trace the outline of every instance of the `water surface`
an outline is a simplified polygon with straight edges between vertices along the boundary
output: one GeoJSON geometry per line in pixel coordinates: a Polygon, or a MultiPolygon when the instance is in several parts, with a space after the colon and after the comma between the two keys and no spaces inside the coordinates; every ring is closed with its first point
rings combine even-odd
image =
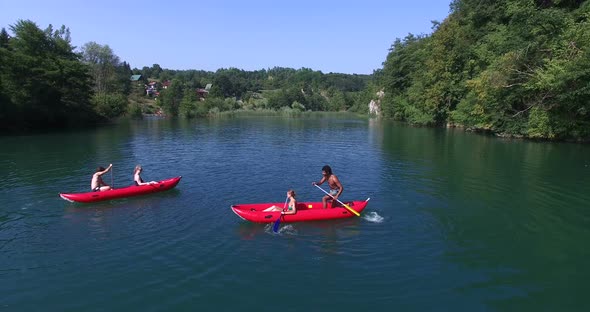
{"type": "Polygon", "coordinates": [[[447,310],[486,311],[587,310],[590,272],[587,263],[590,234],[590,148],[585,145],[514,141],[442,129],[412,128],[390,122],[352,118],[307,118],[243,117],[194,121],[150,119],[79,132],[0,138],[0,309],[16,311],[160,311],[164,310],[277,311],[447,310]],[[279,234],[274,234],[268,225],[252,224],[238,218],[228,207],[235,203],[284,202],[286,189],[294,188],[300,201],[319,201],[323,194],[310,183],[321,179],[321,166],[329,163],[345,187],[342,200],[371,200],[361,218],[334,221],[282,224],[279,234]],[[158,180],[179,175],[184,176],[175,190],[147,196],[92,204],[74,204],[61,200],[57,193],[87,191],[94,168],[114,163],[113,174],[104,177],[118,186],[130,185],[135,164],[144,166],[143,180],[158,180]]]}

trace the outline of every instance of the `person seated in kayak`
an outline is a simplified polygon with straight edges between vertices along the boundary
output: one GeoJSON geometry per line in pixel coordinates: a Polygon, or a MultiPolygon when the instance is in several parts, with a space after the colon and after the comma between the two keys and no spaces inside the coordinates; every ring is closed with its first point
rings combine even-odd
{"type": "Polygon", "coordinates": [[[274,205],[262,211],[281,211],[281,214],[289,215],[291,214],[295,214],[296,212],[296,206],[297,202],[295,197],[296,195],[294,191],[295,190],[288,190],[287,192],[287,196],[289,203],[287,207],[285,208],[274,205]]]}
{"type": "Polygon", "coordinates": [[[112,164],[110,164],[106,169],[102,166],[97,168],[96,172],[93,174],[91,182],[91,189],[93,192],[100,191],[104,191],[112,189],[112,187],[107,184],[103,181],[102,176],[106,173],[111,170],[112,166],[112,164]]]}
{"type": "Polygon", "coordinates": [[[145,185],[157,184],[157,182],[156,181],[144,182],[140,175],[143,169],[142,168],[140,165],[136,165],[135,169],[134,170],[134,182],[136,186],[145,185]]]}
{"type": "MultiPolygon", "coordinates": [[[[332,169],[329,165],[325,165],[322,169],[322,179],[318,182],[312,182],[312,185],[320,185],[327,181],[330,189],[329,192],[330,195],[326,195],[322,198],[323,208],[326,209],[328,201],[335,201],[339,198],[343,191],[343,187],[340,181],[337,176],[332,173],[332,169]]],[[[333,202],[331,206],[334,206],[333,202]]]]}

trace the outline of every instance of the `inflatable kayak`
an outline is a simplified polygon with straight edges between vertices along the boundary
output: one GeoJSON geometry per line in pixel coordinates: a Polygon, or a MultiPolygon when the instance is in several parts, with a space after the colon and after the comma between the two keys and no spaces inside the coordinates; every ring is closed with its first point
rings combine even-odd
{"type": "MultiPolygon", "coordinates": [[[[281,222],[293,222],[310,221],[338,219],[354,217],[355,215],[339,203],[335,203],[333,208],[323,209],[323,202],[298,202],[296,206],[296,213],[291,215],[282,215],[281,222]]],[[[245,220],[257,223],[273,223],[281,216],[280,211],[265,212],[264,210],[274,205],[279,207],[283,207],[285,203],[258,203],[254,204],[237,204],[231,206],[232,211],[240,217],[245,220]]],[[[360,214],[366,207],[370,198],[364,201],[358,201],[344,202],[347,206],[360,214]]]]}
{"type": "Polygon", "coordinates": [[[68,201],[73,202],[88,203],[121,198],[136,196],[165,191],[174,188],[179,183],[181,176],[176,177],[160,181],[154,184],[138,186],[134,185],[122,188],[117,188],[107,191],[103,191],[80,193],[59,193],[60,197],[68,201]]]}

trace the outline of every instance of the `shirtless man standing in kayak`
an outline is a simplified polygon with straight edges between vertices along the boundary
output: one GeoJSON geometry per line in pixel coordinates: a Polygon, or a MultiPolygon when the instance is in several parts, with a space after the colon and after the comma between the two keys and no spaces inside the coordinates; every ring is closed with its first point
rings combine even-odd
{"type": "Polygon", "coordinates": [[[112,186],[110,186],[104,182],[101,176],[111,170],[112,166],[112,164],[110,164],[106,169],[103,167],[98,167],[95,173],[93,174],[91,182],[91,189],[93,192],[110,190],[112,186]]]}
{"type": "Polygon", "coordinates": [[[336,200],[341,195],[343,191],[343,187],[339,180],[337,176],[333,174],[330,166],[326,165],[322,168],[322,172],[323,178],[318,182],[313,182],[312,185],[320,185],[326,181],[327,181],[330,188],[329,195],[325,195],[322,199],[323,204],[323,208],[326,209],[327,207],[327,202],[332,200],[336,200]]]}

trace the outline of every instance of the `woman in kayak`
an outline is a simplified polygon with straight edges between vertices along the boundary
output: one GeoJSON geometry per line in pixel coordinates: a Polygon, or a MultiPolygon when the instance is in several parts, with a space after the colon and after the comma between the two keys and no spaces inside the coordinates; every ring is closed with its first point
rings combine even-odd
{"type": "Polygon", "coordinates": [[[289,203],[287,207],[285,208],[279,207],[275,205],[271,206],[263,211],[281,211],[281,214],[295,214],[296,212],[296,206],[297,202],[295,198],[296,194],[295,194],[294,190],[291,189],[287,191],[287,196],[289,203]]]}
{"type": "Polygon", "coordinates": [[[106,169],[102,166],[97,168],[96,172],[93,174],[91,182],[91,189],[93,192],[110,190],[112,186],[110,186],[104,182],[101,176],[111,170],[112,166],[112,164],[110,164],[106,169]]]}
{"type": "Polygon", "coordinates": [[[142,167],[140,165],[136,165],[135,169],[134,170],[134,181],[136,186],[147,185],[153,184],[157,184],[157,182],[156,181],[144,182],[140,175],[142,171],[142,167]]]}

